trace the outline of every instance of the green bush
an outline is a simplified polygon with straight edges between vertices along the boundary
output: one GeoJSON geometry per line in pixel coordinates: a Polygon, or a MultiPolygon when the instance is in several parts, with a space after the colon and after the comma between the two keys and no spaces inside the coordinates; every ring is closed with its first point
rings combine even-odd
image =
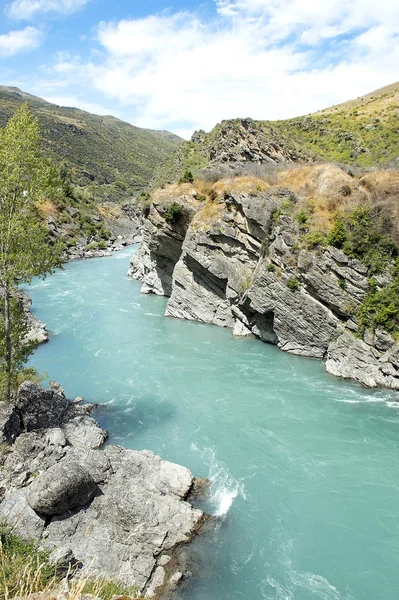
{"type": "Polygon", "coordinates": [[[343,222],[340,218],[337,218],[327,238],[327,243],[337,248],[342,248],[344,244],[348,238],[348,233],[346,228],[343,222]]]}
{"type": "Polygon", "coordinates": [[[287,281],[287,284],[288,288],[292,291],[297,291],[299,288],[299,282],[297,278],[293,276],[294,277],[290,277],[287,281]]]}
{"type": "Polygon", "coordinates": [[[318,246],[325,246],[327,243],[327,238],[326,234],[320,231],[312,231],[305,236],[305,242],[308,249],[312,249],[318,246]]]}
{"type": "Polygon", "coordinates": [[[194,179],[192,172],[186,169],[183,173],[182,177],[179,180],[179,184],[184,183],[191,183],[195,180],[194,179]]]}
{"type": "Polygon", "coordinates": [[[165,220],[168,224],[172,224],[178,222],[181,217],[183,213],[183,207],[179,204],[175,202],[173,202],[173,203],[169,205],[163,215],[165,220]]]}
{"type": "Polygon", "coordinates": [[[308,217],[307,213],[303,210],[301,210],[297,216],[297,220],[299,224],[306,224],[308,219],[308,217]]]}
{"type": "Polygon", "coordinates": [[[276,271],[276,267],[273,263],[269,263],[266,268],[268,272],[274,272],[276,271]]]}
{"type": "Polygon", "coordinates": [[[362,334],[366,328],[376,329],[381,328],[391,333],[395,333],[399,331],[399,277],[396,277],[392,284],[378,290],[376,283],[371,282],[369,293],[362,302],[358,310],[357,315],[360,327],[360,333],[362,334]]]}

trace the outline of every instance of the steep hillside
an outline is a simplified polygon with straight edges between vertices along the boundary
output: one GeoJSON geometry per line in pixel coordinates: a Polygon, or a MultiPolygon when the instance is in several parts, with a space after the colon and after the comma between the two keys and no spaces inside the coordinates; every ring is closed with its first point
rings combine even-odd
{"type": "Polygon", "coordinates": [[[325,160],[358,166],[383,166],[391,164],[399,158],[399,82],[354,100],[326,109],[314,114],[289,120],[273,122],[273,126],[283,135],[287,136],[307,151],[315,154],[325,160]]]}
{"type": "Polygon", "coordinates": [[[196,131],[189,142],[183,143],[156,172],[152,187],[177,180],[187,168],[195,175],[202,169],[204,178],[213,179],[232,174],[246,174],[263,175],[274,164],[309,161],[329,161],[359,167],[395,165],[399,155],[399,82],[357,99],[313,114],[283,121],[257,121],[250,119],[239,119],[223,121],[210,132],[196,131]]]}
{"type": "Polygon", "coordinates": [[[157,165],[164,160],[177,147],[181,140],[176,136],[167,132],[141,129],[110,116],[97,116],[75,108],[62,107],[49,103],[42,99],[25,93],[17,88],[0,86],[0,126],[4,126],[11,115],[17,111],[23,102],[28,101],[33,114],[39,119],[43,141],[43,150],[60,164],[64,163],[71,169],[72,183],[84,187],[87,196],[95,200],[123,200],[147,186],[157,165]]]}

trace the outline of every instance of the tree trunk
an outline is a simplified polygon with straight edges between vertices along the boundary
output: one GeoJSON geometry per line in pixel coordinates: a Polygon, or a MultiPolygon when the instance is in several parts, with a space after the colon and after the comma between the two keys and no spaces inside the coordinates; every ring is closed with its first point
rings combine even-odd
{"type": "Polygon", "coordinates": [[[10,291],[8,283],[5,286],[5,327],[6,349],[6,401],[11,403],[11,391],[12,369],[12,349],[11,330],[10,299],[10,291]]]}

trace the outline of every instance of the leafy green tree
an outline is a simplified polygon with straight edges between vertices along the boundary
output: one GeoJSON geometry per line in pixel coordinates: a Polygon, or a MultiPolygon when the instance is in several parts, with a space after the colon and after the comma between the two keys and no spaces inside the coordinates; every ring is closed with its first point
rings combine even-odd
{"type": "Polygon", "coordinates": [[[18,372],[33,348],[25,340],[26,330],[25,318],[16,298],[16,290],[18,282],[29,282],[35,276],[45,276],[61,264],[61,248],[57,245],[49,246],[47,231],[38,214],[38,207],[41,201],[47,198],[53,189],[60,186],[59,181],[54,179],[54,172],[41,155],[39,126],[37,120],[31,114],[26,102],[14,117],[9,120],[7,126],[0,131],[0,253],[1,319],[0,368],[4,385],[2,391],[7,401],[11,401],[12,387],[18,372]]]}

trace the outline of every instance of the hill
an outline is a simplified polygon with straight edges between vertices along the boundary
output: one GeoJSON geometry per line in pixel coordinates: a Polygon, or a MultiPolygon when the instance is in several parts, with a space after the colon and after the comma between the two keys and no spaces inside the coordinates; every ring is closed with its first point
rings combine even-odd
{"type": "Polygon", "coordinates": [[[43,141],[43,150],[60,164],[65,163],[71,170],[72,183],[85,188],[85,192],[92,200],[123,200],[147,186],[157,165],[165,160],[169,154],[175,150],[181,141],[179,137],[164,131],[156,131],[139,128],[110,116],[99,116],[74,108],[61,107],[26,93],[15,87],[0,86],[0,126],[4,126],[9,118],[18,110],[23,102],[28,101],[33,114],[39,119],[43,141]]]}
{"type": "Polygon", "coordinates": [[[399,82],[353,100],[306,116],[272,123],[280,133],[290,138],[305,150],[312,153],[325,160],[362,167],[373,166],[386,166],[395,161],[399,156],[399,82]]]}
{"type": "Polygon", "coordinates": [[[177,179],[187,169],[195,174],[204,169],[203,174],[211,179],[230,174],[250,173],[258,175],[267,170],[267,166],[290,162],[327,161],[355,167],[390,166],[399,158],[399,82],[354,100],[306,116],[280,121],[258,121],[250,119],[239,119],[223,121],[210,132],[196,131],[190,142],[184,142],[157,171],[153,183],[154,187],[177,179]]]}

